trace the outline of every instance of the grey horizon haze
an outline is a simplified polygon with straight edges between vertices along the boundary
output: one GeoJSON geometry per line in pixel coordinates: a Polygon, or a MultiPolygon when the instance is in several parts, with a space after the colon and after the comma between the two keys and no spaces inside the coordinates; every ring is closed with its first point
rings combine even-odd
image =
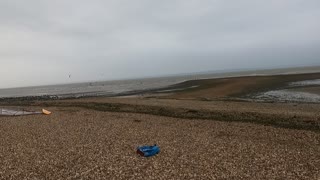
{"type": "Polygon", "coordinates": [[[30,0],[26,1],[14,0],[0,0],[0,7],[0,88],[28,86],[117,79],[175,74],[227,69],[284,67],[320,65],[320,1],[316,0],[228,0],[166,0],[162,1],[142,0],[131,1],[127,0],[30,0]]]}

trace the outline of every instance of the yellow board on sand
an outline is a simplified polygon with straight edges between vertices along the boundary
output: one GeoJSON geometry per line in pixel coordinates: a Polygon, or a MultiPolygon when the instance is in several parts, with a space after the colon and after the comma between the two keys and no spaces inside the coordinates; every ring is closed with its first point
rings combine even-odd
{"type": "Polygon", "coordinates": [[[50,111],[43,109],[42,108],[42,113],[46,115],[50,115],[52,113],[50,111]]]}

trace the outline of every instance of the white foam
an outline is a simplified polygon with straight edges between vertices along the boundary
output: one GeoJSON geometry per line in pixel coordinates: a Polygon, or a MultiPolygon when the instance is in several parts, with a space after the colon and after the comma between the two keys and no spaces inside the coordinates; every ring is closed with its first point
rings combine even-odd
{"type": "Polygon", "coordinates": [[[288,84],[291,86],[307,86],[316,85],[320,85],[320,79],[315,79],[317,80],[308,80],[295,82],[288,84]]]}
{"type": "Polygon", "coordinates": [[[270,100],[283,101],[302,102],[320,102],[320,95],[315,94],[311,93],[303,92],[294,92],[286,90],[275,90],[273,91],[268,91],[257,96],[255,97],[259,99],[270,100]]]}

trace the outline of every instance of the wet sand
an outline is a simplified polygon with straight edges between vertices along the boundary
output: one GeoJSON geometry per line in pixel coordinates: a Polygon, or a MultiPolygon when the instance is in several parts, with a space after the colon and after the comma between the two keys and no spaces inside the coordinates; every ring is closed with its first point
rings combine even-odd
{"type": "Polygon", "coordinates": [[[291,81],[299,81],[308,78],[318,78],[319,74],[311,75],[286,76],[253,78],[247,77],[232,79],[207,80],[186,82],[167,89],[198,84],[199,87],[162,95],[150,92],[131,97],[115,98],[100,97],[64,100],[50,100],[44,101],[40,99],[18,100],[8,100],[0,101],[1,106],[20,108],[27,108],[37,110],[44,107],[53,112],[52,116],[37,115],[14,117],[0,117],[0,130],[1,134],[0,143],[0,179],[309,179],[320,179],[320,104],[314,103],[273,103],[245,101],[240,99],[251,93],[267,89],[278,88],[291,81]],[[139,157],[135,152],[135,148],[140,145],[152,145],[157,143],[161,149],[160,154],[150,158],[139,157]]]}
{"type": "Polygon", "coordinates": [[[320,95],[320,87],[303,87],[299,88],[296,88],[291,90],[291,91],[298,92],[303,92],[310,93],[318,95],[320,95]]]}
{"type": "MultiPolygon", "coordinates": [[[[269,91],[290,89],[291,90],[296,89],[296,91],[300,90],[302,92],[308,92],[306,88],[313,87],[313,93],[319,94],[319,85],[307,85],[309,84],[294,87],[290,85],[293,83],[314,80],[320,80],[320,73],[312,73],[310,74],[295,74],[285,75],[263,76],[255,76],[233,77],[229,78],[209,79],[187,81],[170,87],[167,89],[178,89],[176,88],[185,89],[166,97],[173,99],[182,99],[213,100],[221,99],[226,100],[226,99],[233,100],[244,100],[248,101],[253,100],[261,100],[256,96],[269,91]],[[187,88],[190,87],[195,87],[197,88],[187,88]]],[[[269,101],[277,101],[277,99],[269,99],[269,101]]]]}

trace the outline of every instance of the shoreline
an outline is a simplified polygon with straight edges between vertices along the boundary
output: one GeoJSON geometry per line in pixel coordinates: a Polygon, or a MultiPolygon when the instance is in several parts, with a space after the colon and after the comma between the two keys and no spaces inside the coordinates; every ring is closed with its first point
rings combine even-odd
{"type": "MultiPolygon", "coordinates": [[[[310,84],[292,87],[288,85],[300,81],[320,80],[320,73],[305,73],[303,74],[286,74],[272,75],[250,76],[245,76],[229,77],[205,79],[190,80],[160,88],[154,88],[130,91],[118,93],[113,93],[101,91],[97,91],[81,93],[73,93],[54,95],[27,96],[19,97],[0,97],[0,102],[21,101],[35,101],[58,100],[75,99],[101,97],[118,97],[139,96],[181,99],[189,99],[191,98],[201,100],[211,100],[244,101],[251,102],[249,101],[260,102],[281,102],[285,103],[289,102],[312,103],[320,103],[320,101],[312,102],[313,101],[279,100],[268,98],[260,98],[261,94],[271,91],[289,90],[291,92],[299,92],[299,91],[309,93],[308,88],[313,88],[317,91],[319,86],[310,84]],[[191,92],[203,92],[203,96],[207,96],[210,89],[218,95],[211,95],[208,97],[200,97],[199,94],[191,92]],[[222,94],[221,90],[226,90],[222,94]],[[233,91],[230,87],[235,88],[233,91]],[[236,90],[238,87],[239,91],[236,90]]],[[[320,94],[319,91],[314,94],[320,94]]]]}

